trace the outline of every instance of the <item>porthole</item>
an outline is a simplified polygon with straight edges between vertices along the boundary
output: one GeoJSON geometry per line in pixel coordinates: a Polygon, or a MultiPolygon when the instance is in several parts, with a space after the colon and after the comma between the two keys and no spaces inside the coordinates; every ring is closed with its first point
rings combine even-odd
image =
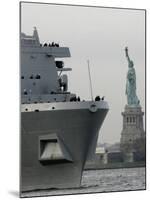
{"type": "Polygon", "coordinates": [[[24,91],[24,95],[27,95],[28,94],[27,91],[24,91]]]}
{"type": "Polygon", "coordinates": [[[33,75],[32,76],[31,74],[30,79],[33,79],[33,75]]]}
{"type": "Polygon", "coordinates": [[[36,79],[40,79],[41,77],[39,73],[38,75],[36,75],[35,79],[36,77],[36,79]]]}

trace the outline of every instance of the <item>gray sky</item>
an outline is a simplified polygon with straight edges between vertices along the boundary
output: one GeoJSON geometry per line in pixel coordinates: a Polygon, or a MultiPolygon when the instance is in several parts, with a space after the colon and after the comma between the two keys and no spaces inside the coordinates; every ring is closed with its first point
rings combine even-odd
{"type": "Polygon", "coordinates": [[[73,72],[68,72],[69,84],[69,91],[75,93],[83,99],[87,100],[90,99],[89,78],[87,64],[87,59],[90,59],[90,65],[94,98],[96,95],[105,96],[105,101],[108,101],[110,109],[101,129],[99,137],[99,142],[106,142],[113,143],[119,141],[122,128],[122,119],[121,112],[123,111],[127,101],[125,94],[126,74],[128,69],[128,65],[125,56],[124,48],[128,45],[129,51],[129,55],[134,62],[134,66],[136,70],[137,82],[137,94],[144,112],[145,110],[145,14],[143,10],[112,9],[108,8],[77,7],[75,6],[65,6],[42,4],[23,3],[22,5],[21,26],[21,30],[27,34],[32,34],[33,28],[35,25],[38,30],[41,43],[48,42],[59,42],[61,46],[66,46],[70,48],[71,58],[64,59],[66,67],[71,67],[73,72]]]}

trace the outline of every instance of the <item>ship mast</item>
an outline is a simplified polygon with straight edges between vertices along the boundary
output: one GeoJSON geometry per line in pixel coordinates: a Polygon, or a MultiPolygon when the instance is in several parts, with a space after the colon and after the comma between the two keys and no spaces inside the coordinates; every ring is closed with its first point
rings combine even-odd
{"type": "Polygon", "coordinates": [[[89,79],[90,83],[90,87],[91,99],[93,102],[93,94],[92,83],[90,69],[89,60],[87,60],[88,66],[89,79]]]}

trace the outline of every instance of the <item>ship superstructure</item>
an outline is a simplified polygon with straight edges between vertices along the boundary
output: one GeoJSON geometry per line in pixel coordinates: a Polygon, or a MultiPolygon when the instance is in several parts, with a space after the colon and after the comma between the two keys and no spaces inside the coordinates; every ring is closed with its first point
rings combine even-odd
{"type": "Polygon", "coordinates": [[[82,173],[86,159],[94,153],[100,128],[108,111],[108,106],[107,102],[103,100],[95,101],[82,101],[74,94],[68,92],[68,77],[64,72],[72,70],[70,68],[66,68],[63,61],[60,60],[61,58],[70,57],[70,52],[68,47],[61,47],[57,44],[53,42],[49,44],[40,44],[38,33],[35,27],[32,37],[22,33],[21,36],[21,192],[40,189],[61,188],[71,188],[80,187],[82,173]]]}

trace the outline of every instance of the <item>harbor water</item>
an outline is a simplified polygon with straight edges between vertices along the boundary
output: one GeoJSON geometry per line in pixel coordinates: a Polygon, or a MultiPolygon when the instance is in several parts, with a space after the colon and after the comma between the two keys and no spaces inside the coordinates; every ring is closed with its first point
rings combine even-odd
{"type": "Polygon", "coordinates": [[[59,195],[83,193],[90,193],[119,191],[140,190],[144,190],[146,186],[145,185],[145,169],[144,167],[140,167],[138,168],[128,168],[114,169],[94,170],[86,170],[83,172],[82,183],[80,188],[76,189],[55,189],[41,190],[29,192],[23,194],[23,197],[36,196],[40,196],[59,195]]]}

